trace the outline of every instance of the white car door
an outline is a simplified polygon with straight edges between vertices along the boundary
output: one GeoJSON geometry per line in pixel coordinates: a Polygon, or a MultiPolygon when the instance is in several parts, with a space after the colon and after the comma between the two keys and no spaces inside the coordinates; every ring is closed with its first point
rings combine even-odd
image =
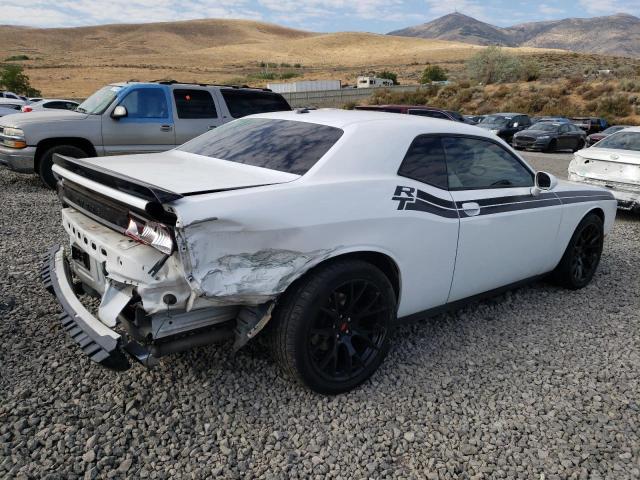
{"type": "Polygon", "coordinates": [[[460,229],[455,270],[449,298],[449,302],[455,301],[511,284],[553,270],[558,231],[562,213],[561,204],[554,192],[543,192],[536,196],[532,195],[531,188],[534,184],[534,174],[521,160],[499,143],[486,138],[462,136],[444,136],[442,141],[447,161],[449,188],[460,214],[460,229]]]}
{"type": "Polygon", "coordinates": [[[447,189],[447,174],[444,154],[439,137],[431,135],[419,135],[412,142],[400,166],[392,200],[396,202],[399,216],[404,220],[402,226],[394,234],[398,250],[405,253],[400,260],[400,268],[403,273],[403,291],[398,313],[401,317],[444,305],[447,301],[454,269],[459,225],[458,213],[450,193],[447,189]]]}

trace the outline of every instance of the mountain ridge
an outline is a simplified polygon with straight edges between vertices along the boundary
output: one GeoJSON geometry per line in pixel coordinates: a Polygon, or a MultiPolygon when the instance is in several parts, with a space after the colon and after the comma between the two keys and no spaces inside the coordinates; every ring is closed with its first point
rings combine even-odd
{"type": "Polygon", "coordinates": [[[521,23],[508,27],[495,26],[456,11],[425,23],[390,32],[387,35],[452,41],[483,45],[494,45],[514,47],[552,48],[578,52],[640,57],[640,18],[626,13],[617,13],[612,15],[587,18],[572,17],[563,19],[521,23]]]}

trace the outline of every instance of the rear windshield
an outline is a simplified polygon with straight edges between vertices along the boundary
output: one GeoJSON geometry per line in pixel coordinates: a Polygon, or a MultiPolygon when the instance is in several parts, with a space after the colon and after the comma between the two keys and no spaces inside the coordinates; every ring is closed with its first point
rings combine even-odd
{"type": "Polygon", "coordinates": [[[618,149],[625,150],[640,151],[640,132],[629,132],[621,131],[610,135],[596,144],[598,148],[618,149]]]}
{"type": "Polygon", "coordinates": [[[555,132],[559,129],[559,125],[551,123],[545,122],[539,122],[528,128],[528,130],[555,132]]]}
{"type": "Polygon", "coordinates": [[[233,121],[197,137],[177,149],[200,155],[294,174],[303,175],[334,145],[343,134],[343,130],[323,125],[296,121],[255,118],[233,121]]]}

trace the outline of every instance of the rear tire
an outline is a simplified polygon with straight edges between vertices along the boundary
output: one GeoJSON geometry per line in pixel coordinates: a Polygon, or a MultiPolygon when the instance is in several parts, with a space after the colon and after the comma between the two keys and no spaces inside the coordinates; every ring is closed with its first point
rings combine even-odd
{"type": "Polygon", "coordinates": [[[52,171],[53,161],[53,156],[55,153],[76,158],[84,158],[88,157],[88,153],[78,147],[70,145],[59,145],[50,148],[44,152],[39,162],[38,173],[42,182],[47,188],[54,189],[56,184],[56,180],[52,171]]]}
{"type": "Polygon", "coordinates": [[[560,262],[552,274],[552,279],[561,286],[572,290],[580,289],[589,284],[594,275],[600,260],[603,247],[604,228],[602,219],[596,213],[589,213],[581,221],[574,232],[560,262]]]}
{"type": "Polygon", "coordinates": [[[367,380],[381,364],[389,348],[390,338],[396,315],[396,302],[395,293],[387,277],[376,267],[364,261],[353,259],[336,261],[320,267],[297,282],[285,293],[276,308],[269,329],[269,342],[273,356],[285,372],[311,389],[322,394],[336,394],[350,390],[367,380]]]}
{"type": "Polygon", "coordinates": [[[554,138],[553,140],[551,140],[545,151],[548,153],[551,153],[556,151],[557,147],[557,142],[554,138]]]}

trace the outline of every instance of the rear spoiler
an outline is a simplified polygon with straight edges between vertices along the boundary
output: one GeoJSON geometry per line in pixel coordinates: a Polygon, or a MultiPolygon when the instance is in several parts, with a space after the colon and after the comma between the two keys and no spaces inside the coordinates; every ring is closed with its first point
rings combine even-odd
{"type": "Polygon", "coordinates": [[[145,212],[154,219],[170,225],[175,225],[176,215],[164,209],[163,205],[184,197],[182,195],[112,171],[98,166],[89,164],[81,159],[77,159],[57,154],[53,154],[53,172],[59,180],[58,187],[60,196],[64,190],[65,181],[78,185],[105,197],[130,207],[141,212],[145,212]]]}
{"type": "Polygon", "coordinates": [[[58,154],[53,154],[53,163],[70,172],[118,191],[146,201],[162,204],[177,200],[184,197],[181,194],[160,188],[154,185],[114,172],[102,167],[84,162],[83,160],[65,156],[58,154]]]}

